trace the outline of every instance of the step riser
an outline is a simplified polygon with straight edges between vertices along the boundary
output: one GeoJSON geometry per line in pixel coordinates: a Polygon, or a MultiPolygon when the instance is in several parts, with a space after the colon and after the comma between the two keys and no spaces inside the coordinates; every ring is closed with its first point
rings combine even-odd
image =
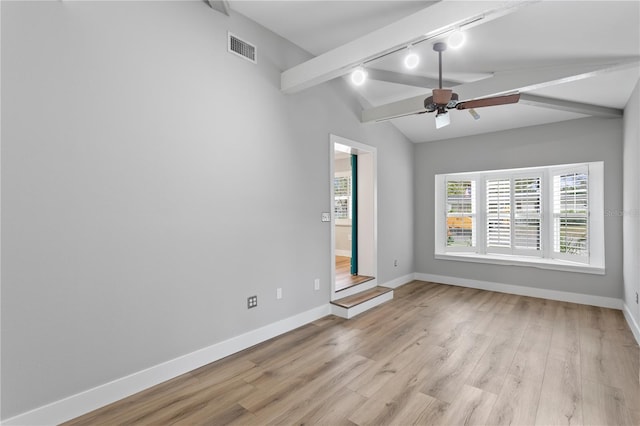
{"type": "Polygon", "coordinates": [[[349,308],[345,308],[340,306],[335,305],[331,305],[332,313],[337,316],[348,319],[355,317],[357,315],[393,299],[393,290],[385,293],[357,305],[349,308]]]}

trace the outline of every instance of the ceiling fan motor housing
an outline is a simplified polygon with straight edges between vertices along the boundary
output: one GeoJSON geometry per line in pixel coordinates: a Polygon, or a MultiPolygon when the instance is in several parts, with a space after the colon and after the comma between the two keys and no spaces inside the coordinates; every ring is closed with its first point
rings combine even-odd
{"type": "Polygon", "coordinates": [[[433,102],[438,105],[447,105],[451,99],[452,97],[452,93],[453,93],[451,89],[434,89],[433,92],[433,102]]]}

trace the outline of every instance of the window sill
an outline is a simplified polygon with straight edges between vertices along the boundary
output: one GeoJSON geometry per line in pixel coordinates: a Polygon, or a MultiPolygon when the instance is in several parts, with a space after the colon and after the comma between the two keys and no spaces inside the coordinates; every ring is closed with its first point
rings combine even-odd
{"type": "Polygon", "coordinates": [[[494,254],[486,255],[480,255],[476,253],[435,253],[435,259],[442,260],[449,260],[489,264],[532,267],[543,269],[601,275],[605,275],[605,268],[567,261],[553,259],[533,258],[526,258],[521,256],[499,255],[494,254]]]}

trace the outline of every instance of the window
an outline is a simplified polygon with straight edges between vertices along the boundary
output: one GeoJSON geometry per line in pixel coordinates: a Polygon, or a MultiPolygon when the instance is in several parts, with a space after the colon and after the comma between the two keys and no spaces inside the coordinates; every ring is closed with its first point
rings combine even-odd
{"type": "Polygon", "coordinates": [[[588,174],[584,171],[556,175],[553,182],[554,188],[554,204],[553,208],[554,222],[554,252],[568,258],[579,256],[585,258],[588,254],[588,174]]]}
{"type": "Polygon", "coordinates": [[[476,234],[474,230],[476,222],[475,213],[475,181],[469,180],[451,180],[447,182],[447,247],[452,248],[462,249],[476,246],[475,235],[476,234]]]}
{"type": "Polygon", "coordinates": [[[334,216],[337,221],[350,221],[352,216],[351,211],[351,189],[352,185],[350,172],[344,172],[342,173],[336,173],[334,180],[334,216]]]}
{"type": "Polygon", "coordinates": [[[435,250],[436,258],[503,264],[534,266],[544,268],[596,273],[604,273],[604,253],[603,162],[584,164],[436,175],[436,245],[435,250]]]}

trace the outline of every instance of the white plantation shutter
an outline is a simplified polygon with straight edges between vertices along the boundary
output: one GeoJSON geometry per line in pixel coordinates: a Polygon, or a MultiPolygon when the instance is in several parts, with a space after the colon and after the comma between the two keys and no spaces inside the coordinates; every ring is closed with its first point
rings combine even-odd
{"type": "Polygon", "coordinates": [[[486,243],[487,249],[492,248],[511,248],[511,179],[491,179],[486,181],[486,221],[487,225],[486,238],[486,243]]]}
{"type": "Polygon", "coordinates": [[[513,215],[514,226],[513,227],[513,241],[514,249],[519,250],[532,250],[541,251],[541,177],[524,177],[514,179],[513,184],[514,188],[513,199],[514,210],[513,215]]]}
{"type": "Polygon", "coordinates": [[[555,257],[567,258],[582,261],[588,261],[588,225],[589,220],[588,191],[588,174],[587,170],[582,170],[553,175],[553,215],[554,219],[553,238],[554,253],[555,257]]]}

